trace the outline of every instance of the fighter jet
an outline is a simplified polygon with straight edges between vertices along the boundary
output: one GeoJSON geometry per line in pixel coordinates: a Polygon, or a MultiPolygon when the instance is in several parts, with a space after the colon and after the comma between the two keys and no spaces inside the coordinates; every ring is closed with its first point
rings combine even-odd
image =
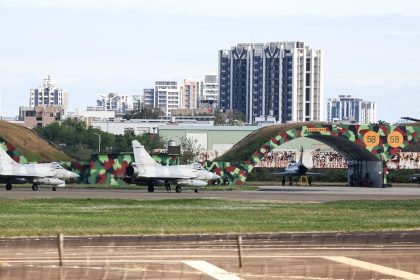
{"type": "Polygon", "coordinates": [[[6,183],[6,190],[11,190],[13,182],[14,184],[32,183],[32,190],[37,191],[40,184],[53,185],[52,190],[56,192],[56,187],[65,187],[65,179],[77,178],[79,175],[65,169],[57,162],[47,163],[43,163],[19,164],[10,157],[2,147],[0,147],[0,182],[6,183]]]}
{"type": "Polygon", "coordinates": [[[284,186],[286,181],[286,177],[289,177],[289,185],[293,185],[293,177],[308,176],[308,182],[310,186],[311,184],[311,176],[321,176],[326,174],[320,173],[307,172],[308,168],[303,164],[303,146],[298,150],[301,152],[300,155],[299,162],[294,161],[296,160],[289,161],[286,167],[284,172],[274,173],[271,174],[276,175],[281,175],[282,177],[282,185],[284,186]]]}
{"type": "Polygon", "coordinates": [[[175,189],[178,194],[182,191],[182,185],[195,186],[195,192],[199,191],[198,187],[206,186],[207,182],[202,180],[216,180],[221,177],[216,174],[205,170],[201,165],[197,163],[186,165],[163,166],[158,163],[151,157],[140,143],[136,139],[132,143],[135,162],[130,163],[126,169],[126,176],[125,180],[127,183],[142,184],[148,184],[148,192],[154,192],[155,185],[164,185],[167,191],[171,191],[170,185],[175,183],[176,187],[175,189]]]}

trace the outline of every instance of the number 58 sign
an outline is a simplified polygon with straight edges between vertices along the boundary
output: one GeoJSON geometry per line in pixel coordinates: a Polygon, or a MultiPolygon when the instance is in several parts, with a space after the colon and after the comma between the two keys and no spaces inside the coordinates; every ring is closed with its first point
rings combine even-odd
{"type": "Polygon", "coordinates": [[[380,138],[378,133],[374,131],[369,131],[364,134],[363,139],[364,142],[367,147],[373,147],[378,145],[380,141],[380,138]]]}

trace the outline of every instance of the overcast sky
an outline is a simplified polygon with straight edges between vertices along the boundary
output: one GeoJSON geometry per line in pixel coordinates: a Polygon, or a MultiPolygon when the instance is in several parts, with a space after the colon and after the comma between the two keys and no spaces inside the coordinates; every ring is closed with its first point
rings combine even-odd
{"type": "Polygon", "coordinates": [[[172,79],[181,82],[184,78],[201,77],[207,72],[217,72],[217,52],[242,42],[303,41],[312,48],[324,50],[325,64],[325,76],[324,91],[325,99],[343,94],[347,94],[377,102],[378,119],[393,122],[404,116],[420,117],[420,0],[354,0],[350,1],[308,0],[293,1],[265,0],[256,1],[242,0],[146,0],[142,1],[126,0],[111,1],[101,0],[0,0],[0,70],[1,116],[14,116],[18,114],[18,106],[28,106],[29,89],[39,87],[48,74],[62,88],[69,91],[70,110],[82,109],[95,104],[96,94],[111,92],[131,95],[141,93],[144,88],[152,87],[155,80],[172,79]]]}

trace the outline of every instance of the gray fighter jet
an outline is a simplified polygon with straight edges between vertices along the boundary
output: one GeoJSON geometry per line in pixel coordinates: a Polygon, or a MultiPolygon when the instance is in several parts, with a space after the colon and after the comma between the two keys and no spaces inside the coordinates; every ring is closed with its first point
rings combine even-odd
{"type": "Polygon", "coordinates": [[[284,186],[286,181],[286,177],[289,177],[289,185],[293,185],[293,177],[307,176],[309,185],[311,185],[311,177],[321,176],[325,175],[324,173],[320,173],[308,172],[308,168],[303,164],[303,146],[298,150],[301,152],[300,155],[299,162],[294,161],[289,161],[286,167],[284,172],[274,173],[271,174],[276,175],[281,175],[282,177],[282,185],[284,186]]]}
{"type": "Polygon", "coordinates": [[[56,187],[65,187],[65,179],[77,178],[79,175],[65,169],[57,162],[47,163],[43,163],[19,164],[10,157],[2,147],[0,147],[0,182],[5,183],[6,185],[6,190],[12,190],[12,184],[32,183],[32,190],[37,191],[40,184],[53,185],[52,190],[56,192],[56,187]]]}
{"type": "Polygon", "coordinates": [[[170,185],[175,183],[176,187],[175,189],[177,193],[182,192],[182,185],[195,186],[195,192],[199,191],[198,187],[206,186],[207,182],[202,180],[216,180],[220,178],[220,176],[204,169],[201,165],[197,163],[186,165],[163,166],[158,163],[151,157],[140,143],[135,139],[132,144],[135,161],[126,168],[126,176],[125,180],[127,183],[142,184],[148,185],[148,192],[154,192],[155,185],[164,185],[167,191],[171,191],[170,185]]]}

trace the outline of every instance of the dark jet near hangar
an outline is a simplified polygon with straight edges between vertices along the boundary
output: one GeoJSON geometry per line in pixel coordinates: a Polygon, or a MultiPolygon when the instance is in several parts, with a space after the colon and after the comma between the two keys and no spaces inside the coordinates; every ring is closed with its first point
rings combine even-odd
{"type": "Polygon", "coordinates": [[[160,185],[164,185],[167,191],[171,191],[170,184],[175,184],[176,186],[175,190],[178,193],[182,191],[182,185],[195,186],[195,192],[199,191],[198,187],[204,186],[208,185],[207,180],[217,180],[221,176],[206,170],[198,163],[183,165],[163,166],[155,161],[138,141],[134,140],[132,144],[134,156],[134,162],[129,164],[129,165],[126,169],[126,175],[125,182],[136,184],[144,184],[148,185],[148,192],[154,192],[155,186],[160,185]]]}
{"type": "Polygon", "coordinates": [[[37,191],[40,184],[53,185],[52,190],[56,192],[56,187],[64,187],[66,179],[78,178],[80,175],[65,169],[57,162],[45,163],[40,163],[20,164],[13,160],[1,146],[0,149],[0,182],[5,183],[6,185],[6,190],[12,190],[12,184],[17,184],[32,183],[32,190],[37,191]]]}
{"type": "Polygon", "coordinates": [[[306,176],[308,180],[308,184],[311,185],[311,177],[316,177],[326,175],[324,173],[320,173],[308,172],[308,168],[303,164],[303,146],[298,150],[301,152],[300,157],[298,162],[294,161],[296,160],[289,161],[286,167],[284,172],[272,173],[274,175],[278,175],[282,176],[282,185],[284,186],[286,182],[286,177],[289,177],[289,185],[293,185],[293,178],[297,177],[306,176]]]}
{"type": "Polygon", "coordinates": [[[413,183],[420,183],[420,174],[413,174],[409,175],[410,178],[413,183]]]}

